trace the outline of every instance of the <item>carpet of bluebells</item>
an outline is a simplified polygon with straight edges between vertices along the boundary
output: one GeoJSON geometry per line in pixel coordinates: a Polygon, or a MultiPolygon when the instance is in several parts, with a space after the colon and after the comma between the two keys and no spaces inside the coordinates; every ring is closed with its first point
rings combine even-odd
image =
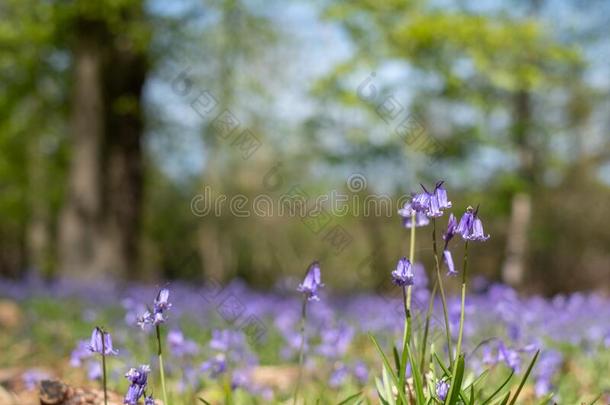
{"type": "MultiPolygon", "coordinates": [[[[235,401],[266,403],[291,399],[293,386],[283,381],[296,365],[301,340],[299,330],[301,303],[293,289],[278,287],[273,292],[259,293],[236,281],[222,288],[216,286],[194,287],[177,283],[170,285],[172,307],[166,319],[166,371],[169,390],[176,403],[191,404],[200,393],[212,404],[224,399],[224,384],[228,381],[235,394],[235,401]]],[[[575,404],[594,398],[610,386],[610,301],[593,294],[575,294],[546,299],[538,297],[523,298],[505,285],[487,285],[479,279],[475,292],[467,297],[467,321],[465,329],[465,350],[476,370],[493,365],[492,372],[499,381],[511,370],[521,371],[534,348],[542,348],[540,358],[533,371],[527,398],[540,398],[552,391],[559,404],[575,404]]],[[[154,372],[156,361],[154,330],[138,327],[138,320],[157,293],[157,287],[133,286],[121,289],[109,284],[89,285],[66,280],[50,284],[0,282],[0,296],[17,300],[28,317],[20,329],[8,336],[1,334],[2,366],[19,364],[32,369],[26,374],[32,381],[46,376],[36,368],[45,364],[55,364],[60,358],[70,365],[64,373],[68,379],[81,380],[85,378],[101,381],[101,364],[88,348],[92,325],[102,325],[112,333],[114,348],[119,354],[108,358],[109,388],[126,393],[129,382],[123,376],[133,365],[150,364],[154,372]],[[31,348],[23,354],[22,347],[31,348]]],[[[404,315],[400,298],[369,295],[334,297],[322,292],[320,300],[309,306],[303,391],[313,404],[317,398],[323,398],[323,403],[334,403],[357,392],[363,392],[376,404],[373,379],[381,365],[366,335],[371,332],[390,345],[400,340],[404,315]]],[[[415,266],[414,317],[422,315],[428,294],[425,272],[415,266]]],[[[459,298],[455,296],[448,301],[452,330],[458,330],[459,298]]],[[[434,315],[433,330],[443,329],[441,312],[434,315]]]]}
{"type": "Polygon", "coordinates": [[[410,251],[387,276],[394,284],[387,294],[338,296],[322,280],[322,265],[315,261],[308,267],[303,281],[285,281],[268,292],[255,292],[237,280],[224,286],[210,281],[202,286],[174,283],[166,286],[120,285],[59,280],[52,283],[0,281],[0,296],[17,302],[26,317],[16,330],[0,335],[1,367],[31,367],[22,375],[26,386],[34,387],[46,374],[39,366],[47,364],[61,370],[61,376],[72,384],[88,379],[104,388],[121,394],[125,404],[155,405],[157,397],[167,404],[327,403],[332,404],[364,403],[401,404],[549,404],[610,403],[610,300],[597,295],[578,293],[546,299],[537,296],[523,297],[507,286],[468,279],[468,243],[485,242],[490,236],[485,234],[478,208],[467,207],[459,221],[451,212],[448,217],[441,257],[437,252],[436,222],[452,205],[440,181],[431,193],[424,188],[398,211],[410,233],[410,251]],[[414,261],[416,229],[431,224],[435,272],[414,261]],[[443,278],[461,276],[461,296],[445,296],[443,278]],[[451,240],[464,243],[465,253],[461,268],[455,266],[451,251],[451,240]]]}

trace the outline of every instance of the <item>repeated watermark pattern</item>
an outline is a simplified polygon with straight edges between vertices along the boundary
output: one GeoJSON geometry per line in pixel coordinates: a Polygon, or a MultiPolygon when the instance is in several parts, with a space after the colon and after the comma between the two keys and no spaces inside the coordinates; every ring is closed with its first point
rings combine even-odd
{"type": "Polygon", "coordinates": [[[413,150],[422,153],[428,157],[433,164],[436,163],[439,157],[444,154],[445,148],[439,141],[430,135],[418,117],[414,114],[409,112],[398,100],[394,94],[383,96],[374,82],[377,73],[373,72],[357,86],[357,95],[360,100],[374,107],[377,115],[388,125],[391,127],[392,132],[402,140],[413,150]]]}
{"type": "Polygon", "coordinates": [[[262,141],[250,129],[242,127],[242,123],[230,109],[226,108],[220,110],[218,98],[210,90],[206,89],[197,88],[194,83],[193,75],[191,73],[192,68],[188,65],[171,81],[171,88],[175,94],[189,101],[191,108],[195,112],[203,119],[209,122],[209,126],[215,135],[219,140],[226,141],[239,152],[243,160],[247,160],[254,155],[262,145],[262,141]]]}
{"type": "MultiPolygon", "coordinates": [[[[266,337],[268,328],[263,320],[255,314],[250,311],[248,307],[230,287],[223,286],[221,282],[206,274],[203,284],[202,297],[229,326],[243,332],[249,343],[253,346],[260,344],[266,337]]],[[[199,257],[197,253],[192,253],[182,261],[181,267],[187,267],[198,261],[199,257]]]]}

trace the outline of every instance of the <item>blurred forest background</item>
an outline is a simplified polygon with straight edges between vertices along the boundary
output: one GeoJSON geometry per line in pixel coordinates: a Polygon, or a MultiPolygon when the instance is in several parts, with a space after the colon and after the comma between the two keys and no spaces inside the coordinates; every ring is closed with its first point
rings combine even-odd
{"type": "MultiPolygon", "coordinates": [[[[322,260],[326,284],[349,291],[378,287],[407,249],[407,234],[398,217],[331,216],[323,229],[313,229],[300,219],[286,216],[238,218],[230,214],[201,216],[193,212],[193,201],[208,185],[217,195],[276,196],[297,186],[312,196],[335,191],[354,194],[345,182],[357,172],[367,183],[357,192],[363,197],[374,194],[402,195],[444,178],[458,216],[468,204],[478,203],[491,240],[472,254],[475,270],[489,279],[548,294],[573,290],[610,288],[610,16],[610,2],[602,0],[435,0],[278,1],[274,0],[66,0],[62,1],[2,0],[0,12],[0,277],[111,277],[132,281],[183,278],[198,283],[210,277],[223,282],[237,277],[262,288],[287,277],[300,275],[313,257],[322,260]],[[399,124],[407,117],[410,136],[401,136],[399,124]],[[341,229],[344,244],[334,243],[332,230],[341,229]]],[[[431,255],[427,228],[418,241],[418,258],[429,266],[431,255]]]]}

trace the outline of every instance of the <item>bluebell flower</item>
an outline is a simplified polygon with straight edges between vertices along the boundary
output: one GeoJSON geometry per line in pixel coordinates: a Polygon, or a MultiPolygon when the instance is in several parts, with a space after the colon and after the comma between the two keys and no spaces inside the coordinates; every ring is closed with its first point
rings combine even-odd
{"type": "MultiPolygon", "coordinates": [[[[124,399],[124,404],[132,405],[136,405],[141,397],[145,395],[148,378],[148,374],[150,373],[150,367],[147,365],[142,365],[137,368],[131,368],[124,376],[130,381],[130,385],[124,399]]],[[[154,404],[154,400],[152,403],[154,404]]]]}
{"type": "Polygon", "coordinates": [[[464,214],[461,219],[456,229],[456,233],[460,233],[464,240],[473,241],[480,241],[482,242],[488,240],[490,236],[484,234],[482,222],[478,216],[478,208],[475,212],[472,207],[469,206],[464,214]]]}
{"type": "Polygon", "coordinates": [[[118,354],[118,351],[113,349],[112,339],[110,334],[102,329],[96,326],[93,331],[91,337],[90,343],[88,348],[92,352],[101,354],[106,355],[114,355],[118,354]]]}
{"type": "Polygon", "coordinates": [[[172,307],[172,305],[169,301],[169,295],[170,293],[168,289],[164,288],[159,291],[154,301],[153,310],[152,314],[148,309],[144,314],[137,319],[137,325],[144,329],[147,325],[151,325],[156,326],[166,322],[166,318],[164,313],[172,307]]]}
{"type": "Polygon", "coordinates": [[[403,224],[406,228],[410,228],[413,226],[412,221],[412,213],[415,213],[415,227],[421,227],[425,226],[429,224],[429,220],[425,213],[413,210],[409,202],[398,212],[402,218],[403,224]]]}
{"type": "Polygon", "coordinates": [[[403,287],[409,285],[413,285],[414,281],[414,275],[411,263],[406,257],[402,257],[398,262],[395,270],[391,272],[392,280],[395,285],[403,287]]]}
{"type": "Polygon", "coordinates": [[[154,399],[152,395],[148,395],[150,396],[146,396],[145,399],[144,405],[155,405],[155,403],[154,399]]]}
{"type": "Polygon", "coordinates": [[[452,204],[448,199],[446,190],[443,187],[444,181],[440,181],[436,183],[434,195],[437,201],[438,205],[441,210],[447,209],[452,207],[452,204]]]}
{"type": "Polygon", "coordinates": [[[317,293],[319,288],[323,287],[324,285],[321,281],[321,272],[319,263],[315,260],[309,267],[306,275],[303,282],[298,286],[297,291],[304,293],[309,301],[318,301],[319,297],[317,293]]]}
{"type": "Polygon", "coordinates": [[[446,401],[445,400],[448,394],[450,386],[446,380],[439,380],[437,383],[435,388],[437,397],[442,401],[446,401]]]}
{"type": "Polygon", "coordinates": [[[447,276],[448,275],[449,275],[453,276],[459,274],[455,270],[455,268],[451,252],[447,249],[443,251],[443,257],[448,270],[447,276]]]}
{"type": "Polygon", "coordinates": [[[456,217],[451,213],[448,220],[447,228],[443,235],[443,240],[444,240],[446,245],[447,245],[457,232],[458,225],[456,217]]]}
{"type": "Polygon", "coordinates": [[[412,209],[417,212],[421,212],[425,214],[429,211],[430,203],[430,198],[431,196],[424,188],[424,192],[416,194],[412,197],[411,204],[412,209]]]}

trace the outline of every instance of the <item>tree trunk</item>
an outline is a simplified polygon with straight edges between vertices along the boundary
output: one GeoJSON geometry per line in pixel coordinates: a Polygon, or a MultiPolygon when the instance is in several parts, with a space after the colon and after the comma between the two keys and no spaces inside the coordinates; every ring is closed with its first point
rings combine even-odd
{"type": "Polygon", "coordinates": [[[72,158],[69,173],[67,199],[60,218],[59,253],[60,266],[62,273],[70,276],[89,278],[96,273],[95,262],[97,237],[99,233],[99,227],[101,203],[101,182],[100,169],[101,147],[104,134],[104,111],[101,81],[102,67],[102,57],[100,47],[95,37],[82,32],[78,37],[74,51],[74,65],[73,92],[71,118],[72,158]]]}

